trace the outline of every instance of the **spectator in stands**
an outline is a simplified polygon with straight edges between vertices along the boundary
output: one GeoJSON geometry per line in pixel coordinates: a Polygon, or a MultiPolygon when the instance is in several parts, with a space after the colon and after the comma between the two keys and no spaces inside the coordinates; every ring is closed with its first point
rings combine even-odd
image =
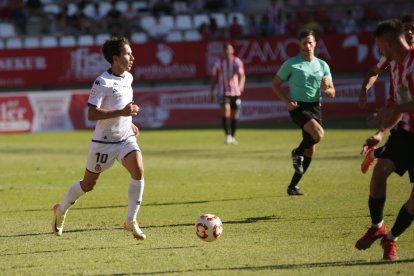
{"type": "Polygon", "coordinates": [[[43,4],[41,0],[27,0],[26,3],[26,7],[30,16],[42,16],[43,14],[43,4]]]}
{"type": "Polygon", "coordinates": [[[269,18],[267,14],[263,14],[261,18],[261,20],[258,25],[258,32],[259,36],[263,37],[267,37],[275,35],[274,34],[274,29],[273,25],[269,22],[269,18]]]}
{"type": "Polygon", "coordinates": [[[170,27],[165,24],[161,21],[161,15],[157,13],[157,14],[154,15],[155,21],[154,25],[148,30],[147,29],[149,38],[151,41],[160,42],[164,42],[170,30],[170,27]]]}
{"type": "Polygon", "coordinates": [[[19,33],[25,35],[27,31],[27,24],[28,20],[27,15],[24,9],[24,3],[22,2],[16,1],[15,3],[13,0],[12,16],[11,14],[14,23],[17,27],[19,31],[19,33]]]}
{"type": "Polygon", "coordinates": [[[93,4],[93,9],[91,13],[92,14],[86,15],[88,16],[88,20],[90,24],[91,33],[94,34],[96,34],[104,32],[104,28],[105,26],[103,18],[104,18],[100,11],[100,4],[96,2],[94,3],[93,4]]]}
{"type": "Polygon", "coordinates": [[[317,21],[315,19],[313,14],[308,14],[309,18],[307,22],[303,25],[303,29],[312,31],[317,35],[319,35],[323,33],[323,28],[321,24],[317,21]]]}
{"type": "Polygon", "coordinates": [[[257,24],[255,15],[251,14],[249,16],[248,23],[246,27],[246,29],[245,36],[249,38],[260,36],[259,35],[258,22],[257,24]]]}
{"type": "Polygon", "coordinates": [[[63,5],[60,12],[56,15],[56,18],[53,25],[54,30],[53,28],[52,32],[57,35],[65,35],[72,34],[72,31],[70,25],[70,19],[68,13],[68,7],[67,5],[63,5]]]}
{"type": "Polygon", "coordinates": [[[85,34],[90,33],[90,21],[89,21],[87,16],[86,15],[83,11],[85,7],[85,2],[81,1],[76,4],[76,11],[70,17],[70,23],[72,28],[75,35],[85,34]]]}
{"type": "Polygon", "coordinates": [[[226,2],[222,0],[205,0],[204,9],[210,12],[219,12],[225,10],[226,6],[226,2]]]}
{"type": "Polygon", "coordinates": [[[128,2],[127,4],[128,6],[127,11],[122,15],[124,23],[124,27],[125,37],[130,38],[132,32],[135,31],[143,31],[139,22],[140,18],[140,14],[139,14],[138,10],[134,9],[132,4],[134,3],[132,2],[128,2]]]}
{"type": "Polygon", "coordinates": [[[283,0],[271,0],[271,4],[270,5],[267,9],[267,15],[269,19],[269,23],[273,25],[276,30],[276,25],[278,25],[281,18],[284,17],[283,13],[284,7],[285,5],[283,0]]]}
{"type": "Polygon", "coordinates": [[[346,12],[346,14],[341,23],[341,27],[339,31],[340,33],[347,34],[353,34],[357,32],[358,30],[357,22],[353,16],[353,13],[351,9],[347,9],[346,12]]]}
{"type": "Polygon", "coordinates": [[[108,33],[113,36],[123,36],[123,24],[122,15],[120,11],[116,9],[116,0],[111,1],[111,8],[107,13],[105,17],[106,28],[108,33]]]}
{"type": "Polygon", "coordinates": [[[241,24],[239,23],[239,19],[237,16],[233,16],[232,18],[232,22],[229,27],[228,29],[229,37],[233,39],[242,37],[243,33],[241,24]]]}
{"type": "Polygon", "coordinates": [[[288,12],[286,15],[286,19],[285,28],[286,33],[292,35],[297,35],[299,34],[300,26],[301,25],[298,21],[292,14],[293,13],[288,12]]]}
{"type": "Polygon", "coordinates": [[[216,19],[214,17],[210,17],[209,20],[209,24],[210,40],[217,40],[223,38],[221,31],[218,27],[216,19]]]}
{"type": "Polygon", "coordinates": [[[208,25],[207,22],[203,22],[198,28],[198,30],[203,40],[209,40],[210,38],[210,30],[208,25]]]}
{"type": "Polygon", "coordinates": [[[150,3],[151,10],[154,15],[162,13],[169,14],[171,14],[173,10],[173,6],[171,1],[169,0],[151,0],[150,3]]]}
{"type": "Polygon", "coordinates": [[[189,5],[189,0],[172,0],[172,4],[173,13],[176,14],[188,13],[190,12],[189,5]]]}
{"type": "Polygon", "coordinates": [[[50,23],[47,15],[44,13],[43,8],[43,4],[41,0],[27,0],[25,6],[27,9],[28,15],[27,13],[28,18],[32,17],[36,17],[40,19],[41,21],[41,32],[42,34],[49,33],[50,31],[50,23]]]}
{"type": "Polygon", "coordinates": [[[12,3],[9,0],[4,7],[0,6],[0,19],[1,21],[10,22],[12,21],[13,7],[12,3]]]}
{"type": "Polygon", "coordinates": [[[226,2],[227,10],[230,12],[237,12],[244,13],[245,11],[245,1],[243,0],[227,0],[226,2]]]}

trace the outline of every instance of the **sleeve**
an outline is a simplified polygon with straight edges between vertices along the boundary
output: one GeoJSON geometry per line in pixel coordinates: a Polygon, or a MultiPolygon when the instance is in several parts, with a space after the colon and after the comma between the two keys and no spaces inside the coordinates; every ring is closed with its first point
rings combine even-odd
{"type": "Polygon", "coordinates": [[[380,59],[376,65],[376,67],[382,70],[384,70],[388,68],[390,64],[386,59],[385,56],[381,56],[381,58],[380,59]]]}
{"type": "Polygon", "coordinates": [[[98,77],[95,81],[92,87],[89,95],[88,104],[89,106],[93,106],[100,107],[102,103],[102,101],[105,96],[105,92],[106,90],[104,86],[104,80],[100,77],[98,77]]]}
{"type": "Polygon", "coordinates": [[[328,64],[324,61],[323,60],[324,70],[323,75],[329,79],[331,81],[332,81],[332,77],[330,69],[328,64]]]}
{"type": "Polygon", "coordinates": [[[240,58],[237,58],[238,72],[239,75],[245,74],[244,65],[244,64],[240,58]]]}
{"type": "Polygon", "coordinates": [[[385,105],[388,107],[389,107],[395,104],[395,95],[393,82],[391,74],[390,75],[390,85],[388,99],[387,97],[385,105]]]}
{"type": "Polygon", "coordinates": [[[282,64],[277,73],[277,76],[279,76],[281,80],[285,81],[290,77],[291,73],[291,65],[289,61],[290,60],[286,61],[282,64]]]}

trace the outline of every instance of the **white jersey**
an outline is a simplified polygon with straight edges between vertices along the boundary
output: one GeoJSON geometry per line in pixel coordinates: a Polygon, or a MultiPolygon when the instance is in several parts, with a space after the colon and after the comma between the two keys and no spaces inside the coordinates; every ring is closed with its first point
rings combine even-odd
{"type": "MultiPolygon", "coordinates": [[[[95,81],[91,90],[88,101],[88,105],[96,106],[96,107],[109,110],[119,110],[124,108],[129,103],[133,101],[133,94],[132,85],[133,77],[129,72],[125,72],[125,76],[121,77],[114,75],[111,70],[102,73],[95,81]]],[[[129,137],[134,135],[132,128],[132,116],[120,116],[114,118],[98,120],[96,124],[93,136],[92,141],[104,143],[117,143],[125,140],[129,137]]]]}

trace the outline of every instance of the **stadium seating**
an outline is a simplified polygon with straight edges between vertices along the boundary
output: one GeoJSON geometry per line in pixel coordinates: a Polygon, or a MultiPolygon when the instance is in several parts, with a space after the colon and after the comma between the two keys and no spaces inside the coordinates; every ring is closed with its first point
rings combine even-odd
{"type": "Polygon", "coordinates": [[[11,37],[17,36],[16,35],[16,31],[14,25],[11,23],[5,22],[1,22],[0,25],[0,38],[11,37]]]}
{"type": "Polygon", "coordinates": [[[133,34],[132,32],[131,38],[131,42],[134,43],[138,43],[138,44],[142,43],[146,43],[148,40],[148,38],[146,34],[142,32],[134,32],[133,34]]]}
{"type": "Polygon", "coordinates": [[[95,40],[95,44],[99,46],[101,46],[106,40],[110,39],[111,36],[110,35],[105,33],[106,34],[100,34],[96,35],[95,40]]]}
{"type": "Polygon", "coordinates": [[[173,32],[169,32],[166,38],[166,41],[169,42],[178,42],[183,40],[183,35],[181,31],[171,31],[173,32]]]}
{"type": "Polygon", "coordinates": [[[187,41],[197,41],[202,39],[200,34],[198,30],[188,30],[184,32],[184,40],[187,41]]]}
{"type": "Polygon", "coordinates": [[[78,38],[77,45],[80,46],[91,46],[95,45],[94,35],[80,35],[78,38]]]}
{"type": "Polygon", "coordinates": [[[39,48],[40,46],[40,39],[38,37],[32,36],[28,36],[30,37],[24,37],[23,42],[23,47],[26,48],[39,48]]]}
{"type": "Polygon", "coordinates": [[[175,23],[176,29],[181,30],[186,30],[194,28],[193,25],[191,16],[187,14],[180,14],[176,16],[175,23]]]}
{"type": "Polygon", "coordinates": [[[6,49],[18,49],[23,48],[23,43],[21,38],[17,37],[10,37],[6,39],[5,46],[6,49]]]}
{"type": "Polygon", "coordinates": [[[59,45],[62,47],[73,47],[77,45],[77,42],[75,37],[71,35],[68,35],[60,37],[59,41],[59,45]]]}
{"type": "Polygon", "coordinates": [[[44,36],[40,38],[40,46],[44,48],[49,48],[58,47],[58,41],[57,37],[53,36],[44,36]]]}

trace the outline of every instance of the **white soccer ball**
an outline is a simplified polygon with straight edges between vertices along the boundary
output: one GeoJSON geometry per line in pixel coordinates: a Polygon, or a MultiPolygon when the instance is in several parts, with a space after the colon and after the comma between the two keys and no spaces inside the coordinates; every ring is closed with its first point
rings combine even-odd
{"type": "Polygon", "coordinates": [[[219,217],[215,215],[211,214],[204,214],[198,218],[195,224],[195,228],[196,234],[199,238],[203,240],[203,241],[210,242],[217,240],[222,234],[223,228],[222,223],[219,217]]]}

